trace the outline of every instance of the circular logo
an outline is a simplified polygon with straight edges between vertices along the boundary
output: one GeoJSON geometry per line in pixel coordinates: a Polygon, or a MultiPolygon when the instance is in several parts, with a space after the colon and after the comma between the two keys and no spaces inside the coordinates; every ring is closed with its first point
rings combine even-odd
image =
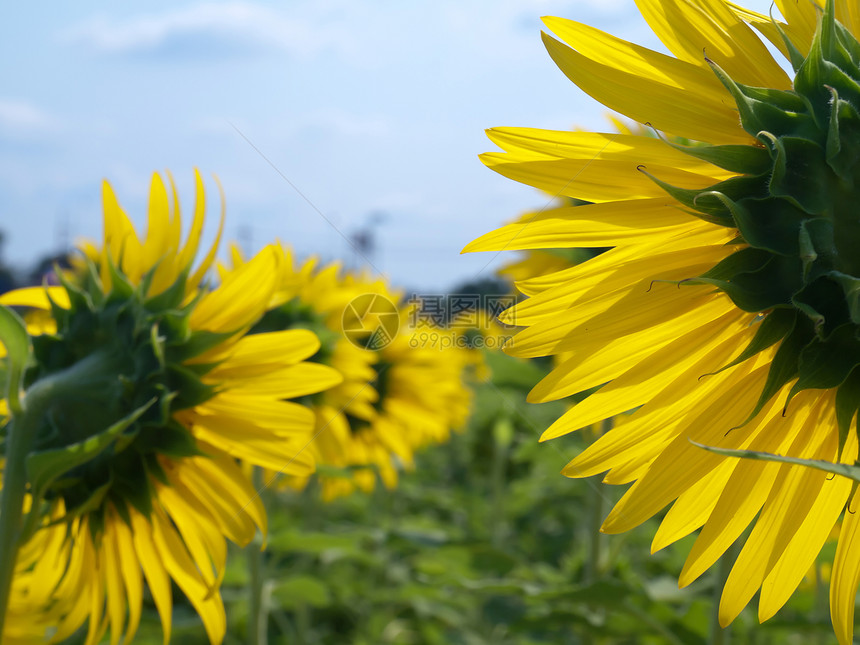
{"type": "Polygon", "coordinates": [[[356,297],[345,307],[342,318],[342,327],[345,337],[354,345],[361,348],[371,350],[379,350],[385,347],[393,340],[399,329],[400,317],[396,305],[382,294],[370,293],[356,297]]]}

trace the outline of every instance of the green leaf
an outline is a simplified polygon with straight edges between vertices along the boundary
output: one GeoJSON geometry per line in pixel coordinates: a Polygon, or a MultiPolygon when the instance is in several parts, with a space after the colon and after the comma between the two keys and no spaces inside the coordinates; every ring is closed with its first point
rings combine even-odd
{"type": "Polygon", "coordinates": [[[760,451],[728,449],[709,446],[689,440],[695,445],[711,452],[725,456],[757,460],[770,461],[804,466],[843,476],[860,483],[860,466],[847,464],[838,464],[822,460],[814,460],[783,456],[760,451]]]}
{"type": "Polygon", "coordinates": [[[23,411],[20,398],[23,376],[32,351],[29,334],[23,321],[14,311],[7,307],[0,305],[0,340],[7,350],[6,385],[4,395],[8,403],[10,411],[15,415],[20,415],[23,411]]]}
{"type": "Polygon", "coordinates": [[[303,606],[307,606],[319,608],[331,604],[331,597],[327,586],[316,578],[308,575],[300,575],[291,577],[278,583],[272,591],[273,597],[279,602],[282,607],[290,609],[303,606]]]}
{"type": "Polygon", "coordinates": [[[108,447],[155,402],[154,398],[102,432],[79,442],[60,448],[35,452],[27,455],[26,466],[32,494],[35,500],[40,500],[52,482],[70,470],[91,460],[108,447]]]}
{"type": "Polygon", "coordinates": [[[617,580],[605,579],[590,584],[565,587],[550,590],[542,593],[537,596],[540,600],[564,601],[613,608],[617,608],[623,600],[631,595],[633,591],[629,585],[617,580]]]}

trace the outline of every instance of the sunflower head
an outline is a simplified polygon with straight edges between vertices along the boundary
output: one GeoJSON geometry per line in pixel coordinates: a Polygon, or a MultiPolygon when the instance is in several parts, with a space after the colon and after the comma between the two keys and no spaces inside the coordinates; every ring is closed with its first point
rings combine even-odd
{"type": "Polygon", "coordinates": [[[166,481],[158,456],[180,458],[201,454],[188,428],[174,420],[173,413],[197,405],[212,397],[216,388],[201,381],[207,367],[183,365],[232,334],[193,330],[188,322],[196,301],[186,302],[187,273],[183,271],[167,289],[155,296],[147,296],[156,267],[145,273],[136,286],[110,262],[110,287],[106,289],[93,262],[86,262],[87,272],[63,281],[64,301],[51,303],[56,332],[33,337],[33,365],[27,373],[25,386],[50,379],[58,374],[76,374],[73,395],[53,397],[44,415],[33,445],[35,452],[59,454],[100,436],[111,441],[96,457],[67,471],[53,481],[45,494],[47,500],[62,498],[71,516],[83,509],[103,508],[108,500],[122,513],[131,505],[147,516],[151,510],[151,477],[166,481]]]}
{"type": "Polygon", "coordinates": [[[227,621],[218,591],[226,561],[226,538],[245,545],[266,528],[265,508],[236,460],[303,477],[314,470],[309,447],[314,420],[312,410],[294,401],[340,383],[342,377],[329,367],[302,363],[321,348],[318,337],[306,329],[247,334],[271,305],[278,279],[282,256],[270,245],[236,270],[222,272],[217,286],[201,283],[216,254],[217,240],[199,265],[196,260],[204,216],[200,175],[195,216],[183,246],[177,199],[171,209],[163,181],[156,175],[151,186],[148,234],[141,240],[105,183],[105,237],[103,246],[88,245],[74,270],[60,276],[61,286],[24,289],[0,295],[0,303],[38,309],[28,325],[32,347],[23,380],[24,395],[11,409],[11,441],[4,442],[4,476],[27,469],[17,489],[30,495],[20,553],[39,551],[39,557],[20,557],[14,598],[35,613],[47,611],[60,641],[89,620],[88,645],[98,643],[109,625],[113,643],[132,638],[141,616],[144,577],[162,620],[166,643],[171,635],[172,578],[198,612],[213,644],[222,641],[227,621]]]}
{"type": "Polygon", "coordinates": [[[793,90],[755,88],[736,82],[714,62],[707,61],[736,102],[742,128],[756,139],[755,145],[689,146],[669,145],[739,175],[703,189],[682,189],[651,177],[702,220],[738,230],[735,243],[743,246],[691,282],[711,284],[724,291],[741,310],[763,314],[757,334],[733,365],[776,343],[780,343],[766,386],[750,419],[790,380],[797,378],[788,395],[788,401],[804,389],[839,388],[840,431],[844,442],[850,421],[860,405],[860,299],[860,220],[855,213],[860,194],[860,115],[854,105],[860,104],[860,42],[835,19],[834,2],[828,1],[808,54],[804,57],[786,36],[784,40],[796,73],[793,90]]]}

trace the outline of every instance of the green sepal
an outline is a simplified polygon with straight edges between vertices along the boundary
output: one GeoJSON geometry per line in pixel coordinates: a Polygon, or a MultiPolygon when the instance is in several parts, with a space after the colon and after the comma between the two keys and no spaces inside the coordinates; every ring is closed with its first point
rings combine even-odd
{"type": "Polygon", "coordinates": [[[165,337],[159,334],[159,324],[156,322],[150,326],[150,347],[160,369],[164,370],[166,366],[165,351],[165,337]]]}
{"type": "Polygon", "coordinates": [[[227,339],[235,335],[235,333],[219,332],[214,332],[203,330],[198,330],[191,333],[189,337],[180,344],[170,346],[170,355],[172,359],[179,362],[183,362],[200,355],[224,342],[227,339]]]}
{"type": "Polygon", "coordinates": [[[805,134],[816,135],[815,121],[803,113],[806,107],[804,101],[793,92],[760,88],[754,88],[737,83],[714,62],[706,59],[717,77],[733,96],[738,108],[743,129],[756,139],[761,131],[768,131],[779,136],[788,134],[801,135],[805,134]]]}
{"type": "Polygon", "coordinates": [[[765,383],[756,406],[742,425],[749,423],[784,385],[796,376],[798,369],[798,361],[803,348],[808,344],[811,324],[801,316],[796,316],[794,325],[791,331],[784,339],[777,350],[771,363],[765,383]]]}
{"type": "Polygon", "coordinates": [[[815,335],[823,339],[834,330],[850,320],[847,307],[843,295],[842,287],[827,276],[821,276],[803,286],[803,288],[793,295],[791,299],[792,304],[806,314],[814,324],[815,335]]]}
{"type": "Polygon", "coordinates": [[[195,406],[213,397],[217,389],[210,385],[204,384],[193,370],[186,366],[171,364],[168,368],[169,389],[177,394],[172,407],[173,411],[185,409],[195,406]]]}
{"type": "Polygon", "coordinates": [[[837,271],[833,271],[827,274],[829,278],[841,286],[844,294],[845,301],[847,305],[850,318],[852,323],[856,325],[860,325],[860,279],[837,271]]]}
{"type": "Polygon", "coordinates": [[[772,11],[772,4],[770,16],[771,22],[779,34],[782,39],[787,51],[789,60],[796,75],[806,58],[803,53],[799,50],[785,32],[780,23],[773,18],[772,11]]]}
{"type": "MultiPolygon", "coordinates": [[[[136,289],[126,277],[116,266],[110,257],[107,253],[107,261],[108,273],[111,280],[111,288],[108,294],[108,300],[117,301],[125,301],[131,299],[135,293],[136,289]]],[[[95,292],[100,294],[100,289],[95,292]]]]}
{"type": "Polygon", "coordinates": [[[744,145],[699,145],[685,146],[661,137],[663,141],[673,148],[690,156],[701,160],[731,172],[749,175],[759,175],[769,172],[772,164],[768,150],[764,147],[744,145]]]}
{"type": "Polygon", "coordinates": [[[804,282],[810,282],[828,273],[836,264],[838,260],[838,253],[835,243],[835,235],[832,220],[821,217],[806,219],[802,224],[799,238],[800,256],[803,266],[803,272],[804,282]]]}
{"type": "Polygon", "coordinates": [[[146,517],[149,517],[152,511],[152,491],[148,473],[143,461],[139,456],[134,456],[112,469],[115,479],[110,495],[111,499],[125,501],[146,517]]]}
{"type": "Polygon", "coordinates": [[[689,282],[712,284],[727,294],[736,306],[745,311],[756,313],[791,303],[791,296],[799,287],[800,262],[795,258],[772,255],[764,250],[747,247],[732,254],[703,274],[689,282]]]}
{"type": "Polygon", "coordinates": [[[139,294],[145,294],[149,292],[156,270],[160,262],[160,259],[153,267],[142,275],[140,282],[137,288],[139,294]]]}
{"type": "Polygon", "coordinates": [[[754,196],[767,197],[767,177],[763,175],[759,176],[744,176],[732,178],[703,189],[684,189],[673,186],[661,180],[641,167],[638,169],[678,201],[692,210],[692,214],[710,223],[725,227],[734,227],[735,225],[731,212],[722,197],[725,197],[732,201],[745,197],[754,196]]]}
{"type": "Polygon", "coordinates": [[[168,424],[158,427],[151,427],[145,428],[146,444],[146,451],[161,454],[173,458],[181,458],[205,455],[198,447],[195,439],[189,431],[175,422],[169,422],[168,424]]]}
{"type": "Polygon", "coordinates": [[[171,310],[180,308],[186,295],[187,277],[187,271],[183,271],[169,288],[159,294],[149,298],[144,301],[145,306],[150,310],[159,311],[171,310]]]}
{"type": "Polygon", "coordinates": [[[771,140],[775,155],[774,167],[769,186],[770,193],[774,196],[785,198],[810,215],[821,215],[829,208],[829,192],[831,180],[827,168],[824,149],[815,142],[808,139],[790,136],[785,136],[771,140]]]}
{"type": "Polygon", "coordinates": [[[60,307],[48,296],[48,298],[51,303],[53,316],[58,322],[58,329],[60,326],[59,321],[68,318],[72,312],[95,311],[96,304],[90,294],[85,291],[77,285],[69,280],[61,273],[57,277],[61,285],[66,291],[69,299],[70,305],[68,309],[60,307]]]}
{"type": "Polygon", "coordinates": [[[49,521],[40,523],[43,518],[40,514],[32,512],[27,516],[25,525],[22,530],[21,537],[22,542],[26,542],[36,531],[61,524],[67,523],[77,518],[89,513],[98,511],[99,507],[105,500],[112,484],[112,480],[109,480],[103,485],[93,490],[90,494],[89,498],[82,503],[75,506],[74,509],[67,512],[62,516],[49,521]]]}
{"type": "Polygon", "coordinates": [[[715,372],[707,375],[714,375],[739,364],[749,359],[786,337],[794,327],[797,314],[792,308],[779,308],[766,315],[760,323],[753,338],[743,351],[732,361],[715,372]]]}
{"type": "Polygon", "coordinates": [[[47,490],[53,482],[72,469],[93,460],[119,438],[121,434],[139,418],[156,401],[153,399],[103,431],[84,440],[63,447],[29,453],[26,459],[26,467],[34,504],[41,500],[47,490]]]}
{"type": "Polygon", "coordinates": [[[850,425],[856,413],[860,407],[860,368],[855,368],[838,389],[835,398],[835,405],[839,438],[840,454],[850,432],[850,425]]]}
{"type": "Polygon", "coordinates": [[[845,70],[860,82],[860,43],[848,29],[837,20],[834,24],[836,39],[836,47],[841,48],[839,51],[845,65],[845,70]]]}
{"type": "Polygon", "coordinates": [[[156,454],[151,453],[144,456],[144,465],[145,469],[149,475],[165,486],[169,486],[170,482],[165,471],[164,470],[161,465],[156,454]]]}
{"type": "Polygon", "coordinates": [[[860,155],[860,115],[851,103],[839,98],[837,90],[831,87],[831,113],[829,122],[825,152],[827,163],[842,181],[853,188],[855,171],[860,155]]]}
{"type": "Polygon", "coordinates": [[[809,103],[820,128],[824,129],[831,112],[829,87],[838,87],[844,99],[856,104],[860,98],[860,76],[858,72],[856,55],[860,49],[855,38],[846,29],[837,27],[834,7],[826,7],[820,24],[813,39],[807,59],[797,74],[795,81],[795,88],[809,103]]]}
{"type": "Polygon", "coordinates": [[[815,339],[801,351],[798,363],[798,378],[789,393],[786,406],[796,394],[805,389],[827,389],[836,388],[842,385],[856,366],[860,364],[860,342],[856,334],[856,327],[852,324],[846,324],[837,328],[823,341],[815,339]]]}
{"type": "Polygon", "coordinates": [[[843,476],[852,480],[860,482],[860,466],[848,464],[837,464],[822,460],[812,460],[783,456],[760,451],[720,448],[706,445],[690,440],[692,444],[711,452],[725,456],[757,460],[769,461],[804,466],[830,473],[843,476]]]}
{"type": "Polygon", "coordinates": [[[76,506],[74,510],[66,514],[63,519],[67,521],[76,517],[82,516],[100,507],[104,501],[113,483],[112,476],[106,483],[94,489],[90,495],[83,503],[76,506]]]}
{"type": "Polygon", "coordinates": [[[125,524],[130,528],[132,528],[132,522],[128,507],[124,501],[119,499],[113,498],[112,500],[113,506],[117,513],[125,524]]]}
{"type": "Polygon", "coordinates": [[[23,411],[20,397],[24,374],[32,353],[32,345],[24,321],[10,308],[0,305],[0,341],[5,346],[7,354],[5,358],[5,386],[3,393],[8,403],[10,412],[14,415],[20,415],[23,411]]]}
{"type": "Polygon", "coordinates": [[[804,220],[804,213],[786,200],[770,198],[743,198],[735,203],[725,197],[726,203],[743,238],[750,246],[786,256],[797,256],[799,252],[799,239],[801,226],[804,220]]]}

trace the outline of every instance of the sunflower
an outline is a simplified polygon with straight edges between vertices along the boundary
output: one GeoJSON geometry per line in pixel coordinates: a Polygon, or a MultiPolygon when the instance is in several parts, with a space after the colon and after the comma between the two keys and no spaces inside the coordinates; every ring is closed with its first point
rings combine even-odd
{"type": "Polygon", "coordinates": [[[179,205],[171,178],[171,197],[157,173],[151,183],[147,236],[141,241],[106,181],[104,185],[104,239],[101,246],[86,245],[77,270],[61,277],[61,287],[26,289],[3,295],[2,304],[29,307],[41,312],[32,326],[32,365],[25,374],[25,401],[38,401],[38,415],[28,463],[32,501],[30,540],[20,550],[10,609],[20,619],[26,609],[51,625],[50,640],[61,641],[88,623],[85,643],[99,643],[108,630],[111,644],[130,641],[138,628],[145,586],[149,590],[162,622],[165,643],[171,639],[172,580],[199,614],[211,642],[222,641],[227,623],[219,590],[226,559],[226,540],[245,545],[266,528],[266,515],[256,490],[240,467],[239,461],[304,476],[314,469],[312,456],[304,449],[312,437],[313,415],[305,406],[290,401],[340,382],[335,371],[303,362],[320,348],[319,339],[308,329],[247,335],[265,312],[277,285],[281,255],[269,246],[241,268],[223,273],[216,288],[202,283],[216,255],[221,228],[203,260],[195,265],[205,217],[204,186],[196,173],[197,198],[190,230],[182,245],[179,205]],[[29,464],[55,463],[40,480],[29,464]],[[74,455],[89,452],[88,459],[71,463],[74,455]]]}
{"type": "Polygon", "coordinates": [[[681,587],[698,578],[752,525],[726,582],[719,609],[720,624],[728,625],[759,591],[758,618],[766,621],[784,605],[817,557],[832,527],[843,517],[830,586],[831,616],[840,643],[851,643],[856,591],[860,573],[860,519],[850,480],[800,466],[725,458],[691,443],[853,464],[859,455],[855,417],[860,401],[860,320],[856,170],[860,149],[860,43],[860,11],[856,2],[777,2],[783,23],[721,0],[636,0],[643,17],[674,56],[659,54],[574,21],[548,17],[544,22],[562,41],[543,34],[548,52],[568,78],[605,105],[659,134],[558,132],[529,129],[492,129],[488,135],[504,152],[483,155],[484,163],[503,175],[556,195],[587,201],[591,205],[554,208],[483,236],[465,250],[613,247],[585,263],[519,283],[528,298],[502,318],[528,328],[516,336],[510,351],[524,357],[572,353],[530,392],[531,401],[555,400],[600,387],[556,421],[541,437],[548,440],[633,409],[631,420],[601,437],[566,466],[565,475],[583,477],[605,472],[608,484],[632,484],[604,522],[603,531],[616,533],[632,529],[671,504],[653,540],[654,551],[700,529],[680,576],[681,587]],[[785,56],[795,75],[791,79],[754,30],[785,56]]]}
{"type": "MultiPolygon", "coordinates": [[[[403,294],[391,289],[384,280],[361,273],[345,272],[337,262],[321,267],[314,257],[298,265],[289,249],[282,248],[281,275],[270,309],[252,331],[311,329],[321,338],[322,346],[313,359],[333,368],[344,378],[341,383],[304,400],[315,414],[314,440],[309,448],[320,467],[318,474],[323,499],[330,500],[360,490],[368,492],[374,489],[378,478],[388,489],[397,485],[399,468],[412,466],[415,451],[430,443],[446,440],[452,428],[462,426],[468,413],[470,399],[461,374],[473,359],[472,353],[456,348],[419,349],[410,334],[411,309],[399,305],[403,294]],[[397,324],[374,325],[371,302],[381,306],[381,318],[397,324]],[[349,317],[357,308],[369,318],[352,329],[349,317]]],[[[286,484],[299,489],[308,485],[308,477],[289,477],[286,484]]],[[[234,248],[232,266],[243,266],[241,254],[234,248]]]]}

